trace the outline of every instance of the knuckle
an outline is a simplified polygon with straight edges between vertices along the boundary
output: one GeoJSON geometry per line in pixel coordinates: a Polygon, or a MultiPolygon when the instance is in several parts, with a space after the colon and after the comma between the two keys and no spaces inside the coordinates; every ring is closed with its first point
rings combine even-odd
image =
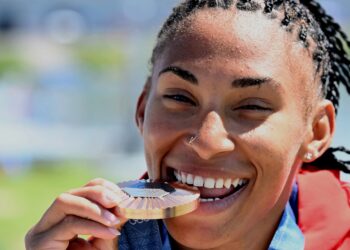
{"type": "Polygon", "coordinates": [[[77,218],[73,215],[67,215],[63,220],[63,224],[67,226],[68,227],[70,227],[76,224],[77,218]]]}
{"type": "Polygon", "coordinates": [[[94,213],[94,212],[96,208],[94,208],[98,205],[96,204],[91,202],[90,204],[81,206],[79,209],[80,209],[80,214],[84,215],[88,215],[89,214],[94,213]]]}
{"type": "Polygon", "coordinates": [[[33,244],[34,246],[32,238],[32,228],[30,231],[29,230],[25,236],[25,248],[28,250],[34,249],[33,248],[33,244]]]}
{"type": "Polygon", "coordinates": [[[98,197],[99,202],[103,205],[108,206],[115,204],[119,199],[119,197],[117,193],[110,190],[106,188],[101,187],[98,191],[97,195],[98,197]]]}
{"type": "Polygon", "coordinates": [[[86,186],[93,185],[102,185],[106,182],[103,178],[97,177],[99,178],[95,178],[89,181],[86,186]]]}
{"type": "Polygon", "coordinates": [[[91,192],[95,200],[99,202],[104,202],[106,199],[106,193],[108,193],[108,189],[104,188],[106,187],[100,186],[94,186],[91,190],[91,192]]]}
{"type": "Polygon", "coordinates": [[[93,189],[96,195],[102,195],[105,191],[106,189],[102,186],[94,186],[93,189]]]}
{"type": "Polygon", "coordinates": [[[67,201],[68,195],[70,194],[66,193],[63,193],[61,194],[55,199],[54,204],[55,205],[59,207],[60,207],[64,206],[67,201]]]}
{"type": "Polygon", "coordinates": [[[35,227],[28,231],[28,232],[25,236],[25,249],[28,250],[36,250],[40,248],[40,245],[42,245],[44,237],[43,236],[43,232],[41,233],[35,233],[34,231],[35,227]]]}

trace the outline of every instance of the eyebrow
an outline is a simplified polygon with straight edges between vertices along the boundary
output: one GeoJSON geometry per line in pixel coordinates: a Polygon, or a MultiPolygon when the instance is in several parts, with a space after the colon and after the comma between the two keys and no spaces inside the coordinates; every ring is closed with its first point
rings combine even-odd
{"type": "MultiPolygon", "coordinates": [[[[244,77],[237,79],[233,80],[231,86],[234,88],[243,88],[256,86],[260,86],[264,84],[269,84],[276,88],[277,86],[277,88],[281,86],[282,85],[273,79],[268,77],[244,77]]],[[[165,73],[170,72],[189,82],[193,84],[198,85],[198,81],[196,77],[190,72],[179,67],[175,66],[169,66],[160,71],[159,76],[165,73]]]]}
{"type": "Polygon", "coordinates": [[[232,83],[232,87],[237,88],[242,88],[256,86],[260,86],[265,83],[270,83],[275,86],[281,85],[279,83],[275,81],[271,78],[267,77],[247,77],[243,78],[235,79],[232,83]]]}
{"type": "Polygon", "coordinates": [[[159,76],[164,73],[169,72],[171,72],[183,79],[187,81],[196,85],[198,84],[198,81],[196,77],[190,72],[186,70],[182,69],[179,67],[174,66],[171,66],[167,67],[161,71],[160,72],[158,76],[159,76]]]}

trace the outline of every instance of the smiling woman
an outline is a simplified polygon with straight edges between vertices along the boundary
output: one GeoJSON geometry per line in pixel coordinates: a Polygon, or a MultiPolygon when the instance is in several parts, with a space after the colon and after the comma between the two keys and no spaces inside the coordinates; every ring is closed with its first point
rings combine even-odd
{"type": "MultiPolygon", "coordinates": [[[[198,208],[191,213],[162,220],[128,221],[118,211],[118,204],[126,205],[119,187],[105,180],[93,180],[84,187],[73,190],[58,197],[39,222],[28,234],[26,240],[27,249],[184,249],[350,249],[350,230],[349,185],[339,180],[340,171],[350,172],[343,162],[337,161],[329,147],[335,131],[335,118],[339,95],[338,88],[341,83],[350,91],[350,62],[344,48],[350,44],[342,30],[315,1],[277,0],[236,0],[187,0],[175,8],[161,30],[151,58],[152,70],[137,104],[136,121],[144,142],[149,182],[168,182],[179,181],[190,187],[197,186],[200,195],[198,208]],[[79,233],[94,236],[88,241],[78,238],[79,233]]],[[[138,203],[145,208],[150,205],[138,203]]]]}

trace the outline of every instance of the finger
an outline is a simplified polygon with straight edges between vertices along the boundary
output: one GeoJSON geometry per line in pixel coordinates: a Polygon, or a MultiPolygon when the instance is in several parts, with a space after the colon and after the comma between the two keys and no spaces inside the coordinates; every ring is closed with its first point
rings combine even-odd
{"type": "Polygon", "coordinates": [[[70,215],[68,216],[58,224],[45,233],[45,234],[42,238],[45,240],[50,239],[50,241],[54,241],[61,242],[69,241],[73,239],[78,235],[90,235],[97,238],[109,240],[113,239],[121,233],[118,230],[112,227],[107,227],[97,222],[86,219],[79,217],[70,215]]]}
{"type": "Polygon", "coordinates": [[[116,250],[118,245],[118,241],[119,237],[117,236],[116,238],[108,240],[98,238],[94,238],[90,240],[89,239],[89,243],[95,247],[95,249],[112,250],[116,250]]]}
{"type": "Polygon", "coordinates": [[[81,238],[76,238],[70,241],[68,246],[66,250],[96,250],[96,248],[86,240],[85,240],[81,238]]]}
{"type": "Polygon", "coordinates": [[[76,189],[71,191],[71,194],[84,197],[100,204],[104,207],[109,208],[109,211],[116,215],[120,221],[117,228],[121,228],[126,222],[128,219],[118,212],[117,205],[119,203],[127,196],[123,193],[119,195],[102,186],[97,185],[99,186],[89,186],[81,188],[76,189]]]}
{"type": "Polygon", "coordinates": [[[119,186],[112,182],[104,179],[102,178],[96,178],[88,182],[85,186],[91,186],[100,185],[105,187],[117,193],[123,192],[122,191],[119,186]]]}
{"type": "Polygon", "coordinates": [[[117,194],[117,193],[105,187],[100,185],[95,185],[97,186],[90,186],[74,189],[69,191],[69,193],[74,195],[77,196],[83,197],[87,199],[97,203],[106,208],[111,208],[117,206],[118,203],[122,201],[122,196],[117,194]]]}
{"type": "Polygon", "coordinates": [[[93,202],[85,198],[77,196],[67,193],[63,193],[57,198],[41,219],[36,227],[36,232],[41,232],[46,230],[50,228],[61,221],[68,215],[74,215],[83,218],[88,218],[109,227],[114,226],[120,223],[120,220],[113,213],[93,202]]]}
{"type": "Polygon", "coordinates": [[[106,240],[106,239],[95,238],[92,240],[88,240],[88,241],[81,238],[76,238],[70,241],[67,250],[96,250],[100,249],[107,250],[117,250],[118,242],[117,237],[114,239],[110,239],[106,240]]]}

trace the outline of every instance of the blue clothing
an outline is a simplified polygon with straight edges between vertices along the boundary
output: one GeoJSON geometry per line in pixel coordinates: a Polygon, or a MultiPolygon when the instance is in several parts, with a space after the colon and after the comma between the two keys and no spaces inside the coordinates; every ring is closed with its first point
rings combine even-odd
{"type": "Polygon", "coordinates": [[[304,237],[300,229],[297,224],[297,217],[298,213],[297,206],[297,196],[298,190],[296,184],[294,184],[292,192],[289,200],[283,213],[278,227],[268,249],[271,250],[300,250],[304,249],[305,242],[304,237]]]}
{"type": "MultiPolygon", "coordinates": [[[[170,237],[162,221],[163,220],[129,220],[124,226],[119,241],[119,250],[134,250],[138,249],[147,250],[171,250],[170,237]]],[[[304,237],[296,222],[297,220],[297,186],[294,184],[290,199],[286,206],[277,229],[268,249],[269,250],[300,250],[304,249],[304,237]]]]}

